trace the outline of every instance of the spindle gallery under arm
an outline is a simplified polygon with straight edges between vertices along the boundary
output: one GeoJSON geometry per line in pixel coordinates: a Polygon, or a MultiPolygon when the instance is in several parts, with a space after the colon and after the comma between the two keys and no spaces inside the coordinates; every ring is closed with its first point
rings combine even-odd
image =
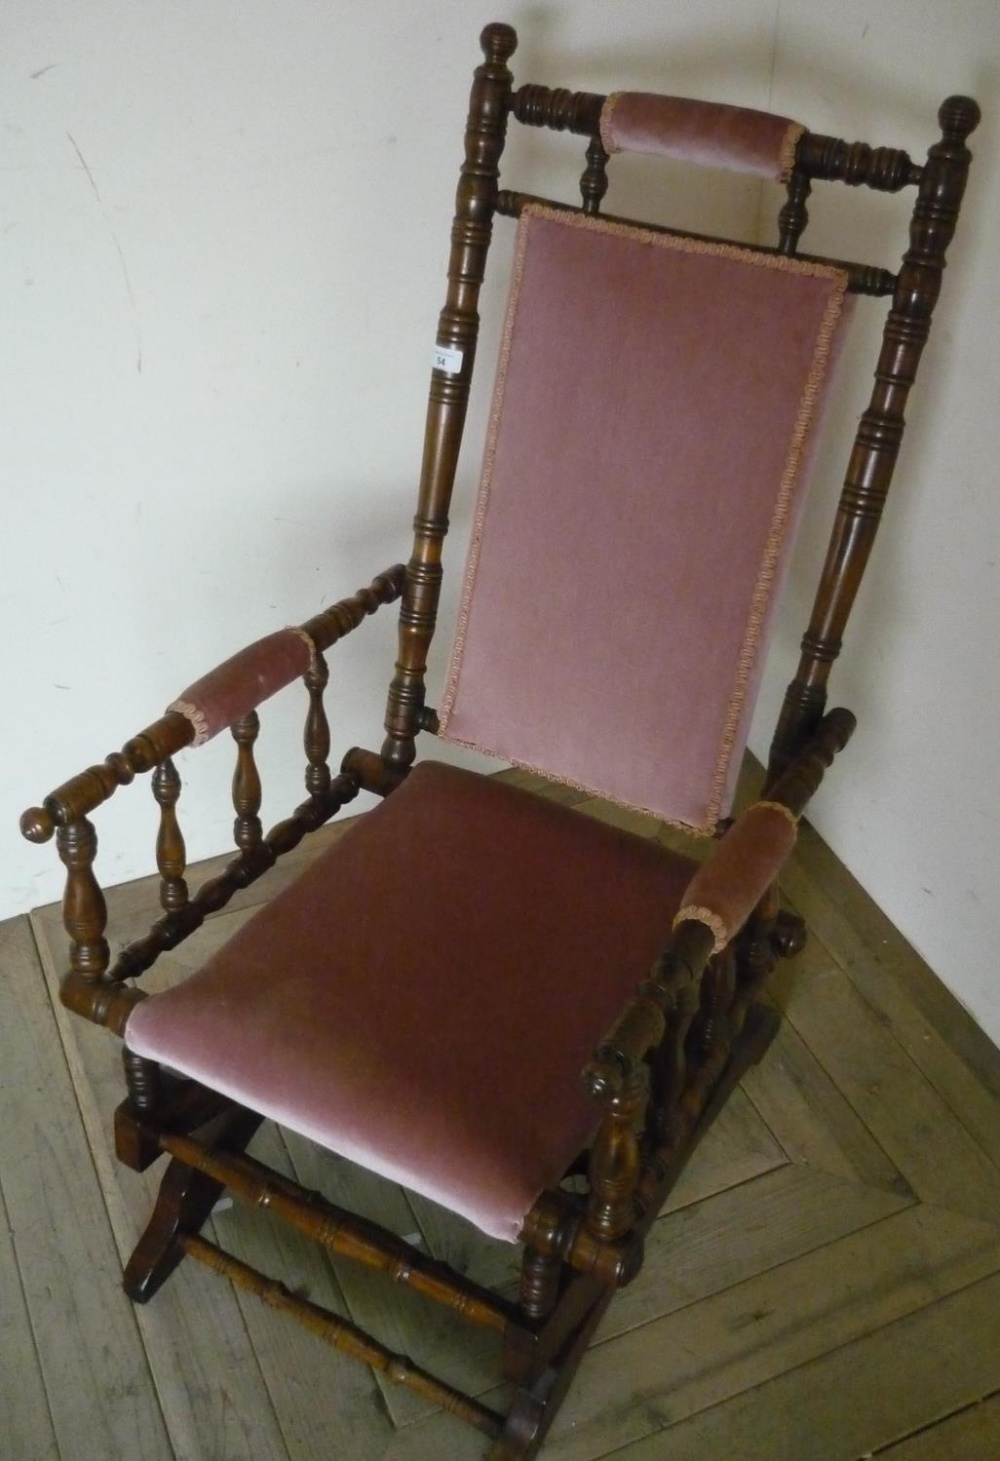
{"type": "Polygon", "coordinates": [[[150,726],[24,814],[25,836],[56,843],[66,868],[64,1004],[122,1039],[127,1094],[115,1114],[116,1153],[137,1171],[168,1157],[158,1201],[124,1274],[127,1293],[144,1303],[188,1255],[296,1317],[321,1337],[487,1434],[493,1459],[535,1455],[607,1303],[642,1267],[644,1237],[692,1151],[747,1066],[763,1056],[777,1017],[759,997],[777,958],[798,952],[806,932],[779,904],[778,880],[805,806],[855,725],[848,710],[827,710],[827,684],[882,515],[967,176],[977,105],[963,96],[946,100],[926,159],[815,134],[795,120],[716,103],[621,91],[609,97],[512,82],[513,30],[497,23],[482,32],[483,61],[474,76],[432,377],[411,559],[298,628],[279,630],[190,684],[150,726]],[[502,1368],[513,1398],[503,1414],[222,1251],[199,1232],[224,1189],[502,1337],[502,1368]],[[857,430],[815,603],[780,716],[761,798],[733,823],[727,820],[779,586],[785,576],[838,340],[852,295],[889,301],[870,401],[857,430]],[[496,1295],[389,1232],[267,1168],[244,1150],[266,1117],[413,1189],[523,1249],[518,1299],[496,1295]],[[438,611],[444,540],[476,349],[479,294],[496,217],[517,219],[515,260],[456,640],[440,712],[426,704],[425,669],[438,611]],[[615,154],[631,149],[781,181],[785,190],[774,247],[683,233],[603,211],[615,154]],[[158,808],[162,917],[111,959],[91,814],[119,788],[149,773],[158,808]],[[370,614],[399,600],[399,645],[379,751],[352,748],[331,773],[325,653],[370,614]],[[417,740],[441,734],[718,839],[702,864],[504,782],[417,757],[417,740]],[[382,799],[180,985],[149,995],[140,976],[364,789],[382,799]],[[915,194],[909,236],[899,269],[800,251],[811,187],[820,181],[915,194]],[[223,874],[189,890],[174,755],[230,727],[235,744],[235,855],[223,874]],[[260,703],[301,676],[306,687],[305,801],[265,836],[254,748],[260,703]],[[578,206],[499,186],[504,139],[511,123],[578,134],[584,142],[578,206]]]}

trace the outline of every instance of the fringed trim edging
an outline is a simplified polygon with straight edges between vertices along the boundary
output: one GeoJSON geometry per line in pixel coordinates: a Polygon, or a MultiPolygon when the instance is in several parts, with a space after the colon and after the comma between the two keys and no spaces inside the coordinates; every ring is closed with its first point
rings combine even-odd
{"type": "Polygon", "coordinates": [[[697,905],[687,905],[679,910],[673,921],[674,930],[683,922],[696,921],[708,927],[714,936],[713,955],[722,952],[729,940],[729,934],[722,918],[713,910],[697,905]]]}
{"type": "Polygon", "coordinates": [[[178,713],[182,715],[188,720],[195,730],[195,737],[192,743],[192,747],[198,747],[206,743],[209,738],[209,732],[207,719],[203,711],[191,702],[180,700],[176,700],[167,706],[166,713],[178,713]]]}

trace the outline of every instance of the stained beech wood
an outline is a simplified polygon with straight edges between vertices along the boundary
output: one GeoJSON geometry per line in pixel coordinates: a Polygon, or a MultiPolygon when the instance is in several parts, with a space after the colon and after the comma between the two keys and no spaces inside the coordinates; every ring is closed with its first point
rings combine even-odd
{"type": "Polygon", "coordinates": [[[321,796],[329,792],[331,777],[328,761],[331,743],[330,730],[324,703],[324,694],[329,678],[329,670],[324,656],[317,652],[314,661],[304,678],[309,695],[309,707],[304,732],[303,740],[307,761],[305,780],[306,789],[310,796],[321,796]]]}
{"type": "Polygon", "coordinates": [[[412,553],[408,563],[400,615],[398,657],[386,708],[383,757],[391,766],[409,766],[415,758],[415,742],[424,703],[427,654],[436,624],[442,574],[441,555],[467,407],[479,325],[478,303],[490,240],[512,77],[507,65],[518,43],[513,28],[495,23],[486,27],[480,38],[485,62],[475,71],[465,135],[465,156],[458,185],[449,259],[447,297],[438,322],[437,345],[458,353],[461,365],[456,374],[437,369],[432,372],[412,553]]]}
{"type": "Polygon", "coordinates": [[[161,878],[160,904],[165,912],[174,912],[187,905],[189,894],[184,876],[186,865],[186,849],[176,813],[176,808],[181,788],[181,781],[172,760],[168,757],[158,765],[153,774],[151,781],[154,796],[160,808],[160,824],[156,845],[156,859],[161,878]]]}

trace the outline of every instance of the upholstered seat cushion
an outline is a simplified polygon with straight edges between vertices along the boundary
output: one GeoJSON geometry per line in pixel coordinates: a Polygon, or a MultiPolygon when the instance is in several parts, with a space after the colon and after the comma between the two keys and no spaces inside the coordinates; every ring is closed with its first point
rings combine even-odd
{"type": "Polygon", "coordinates": [[[151,997],[134,1011],[125,1034],[129,1048],[188,1074],[304,1135],[463,1214],[488,1233],[514,1241],[537,1194],[559,1178],[593,1132],[599,1111],[580,1087],[581,1067],[666,940],[694,865],[655,844],[503,783],[436,763],[422,763],[395,793],[356,823],[291,886],[254,916],[198,973],[173,990],[151,997]]]}

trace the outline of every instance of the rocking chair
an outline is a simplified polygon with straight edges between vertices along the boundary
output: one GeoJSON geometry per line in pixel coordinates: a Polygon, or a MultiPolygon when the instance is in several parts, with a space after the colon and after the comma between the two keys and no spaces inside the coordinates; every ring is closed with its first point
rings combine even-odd
{"type": "Polygon", "coordinates": [[[186,1255],[295,1315],[331,1343],[488,1434],[494,1459],[534,1456],[609,1300],[642,1269],[644,1237],[693,1150],[744,1070],[764,1052],[776,1018],[759,997],[776,959],[802,947],[802,925],[780,909],[776,882],[808,800],[855,725],[848,710],[826,710],[827,681],[879,524],[965,183],[978,107],[963,96],[946,100],[927,160],[812,133],[782,116],[628,91],[607,97],[512,83],[513,30],[492,24],[473,83],[443,309],[436,338],[412,558],[306,623],[256,642],[184,690],[156,722],[23,815],[23,834],[40,843],[55,835],[67,875],[63,915],[72,950],[60,997],[71,1010],[123,1038],[127,1096],[114,1115],[117,1156],[136,1171],[169,1157],[154,1214],[125,1271],[126,1292],[145,1303],[186,1255]],[[373,1337],[224,1253],[199,1232],[224,1189],[291,1222],[332,1251],[377,1269],[499,1335],[512,1400],[504,1414],[396,1355],[373,1337]],[[730,822],[731,798],[843,320],[855,295],[890,300],[870,405],[861,419],[800,663],[784,702],[760,799],[730,822]],[[519,1297],[498,1296],[406,1241],[269,1169],[244,1150],[268,1117],[523,1248],[519,1297]],[[425,668],[439,601],[442,549],[476,350],[479,298],[495,216],[518,220],[514,269],[456,639],[441,707],[425,703],[425,668]],[[783,181],[776,247],[695,236],[602,213],[609,160],[632,149],[783,181]],[[162,917],[111,961],[90,814],[120,787],[147,772],[158,804],[162,917]],[[338,775],[329,771],[325,652],[375,610],[399,599],[399,651],[380,751],[348,750],[338,775]],[[382,797],[185,982],[151,996],[133,981],[364,789],[382,797]],[[815,180],[917,194],[900,271],[798,252],[815,180]],[[230,727],[237,745],[235,857],[221,875],[188,892],[173,755],[230,727]],[[506,781],[417,757],[417,737],[439,736],[717,839],[702,863],[506,781]],[[308,691],[306,801],[264,836],[254,750],[260,703],[301,675],[308,691]],[[499,189],[499,161],[510,121],[586,138],[581,207],[499,189]]]}

